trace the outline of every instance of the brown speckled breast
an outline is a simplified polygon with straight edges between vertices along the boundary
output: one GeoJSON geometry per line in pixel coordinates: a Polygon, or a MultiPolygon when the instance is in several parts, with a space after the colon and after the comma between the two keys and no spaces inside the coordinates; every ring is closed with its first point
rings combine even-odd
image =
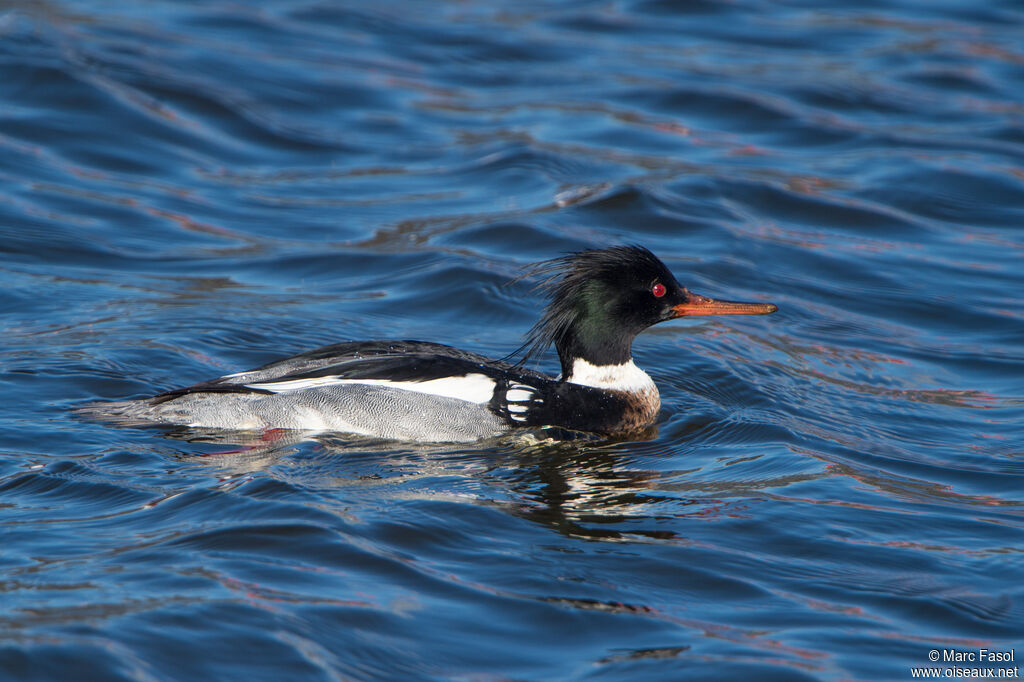
{"type": "Polygon", "coordinates": [[[656,420],[661,406],[660,395],[656,387],[637,392],[614,392],[624,400],[627,406],[615,431],[620,432],[625,432],[641,430],[653,424],[656,420]]]}

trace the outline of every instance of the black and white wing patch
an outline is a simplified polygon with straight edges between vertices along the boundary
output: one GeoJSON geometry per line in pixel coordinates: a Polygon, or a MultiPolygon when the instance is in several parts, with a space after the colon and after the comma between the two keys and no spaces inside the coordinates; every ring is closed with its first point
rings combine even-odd
{"type": "Polygon", "coordinates": [[[255,370],[227,375],[214,380],[166,392],[151,399],[155,405],[191,393],[252,393],[272,395],[321,390],[350,385],[365,385],[386,387],[480,404],[491,404],[495,398],[503,367],[482,357],[435,344],[412,342],[368,342],[335,345],[269,364],[255,370]]]}
{"type": "Polygon", "coordinates": [[[538,388],[520,382],[512,381],[505,387],[503,393],[500,389],[495,393],[496,410],[499,414],[515,424],[524,426],[531,423],[531,413],[535,415],[543,406],[543,398],[538,388]]]}
{"type": "Polygon", "coordinates": [[[285,393],[350,385],[378,386],[424,394],[461,400],[472,403],[485,404],[493,398],[496,381],[482,373],[470,373],[465,375],[443,377],[418,381],[399,381],[391,379],[359,379],[345,378],[338,375],[328,374],[312,377],[290,378],[246,384],[246,388],[274,393],[285,393]]]}

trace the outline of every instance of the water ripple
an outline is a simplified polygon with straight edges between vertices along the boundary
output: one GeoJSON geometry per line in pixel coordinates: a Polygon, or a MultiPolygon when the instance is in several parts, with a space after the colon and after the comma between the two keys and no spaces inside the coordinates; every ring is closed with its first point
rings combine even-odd
{"type": "MultiPolygon", "coordinates": [[[[1021,12],[1007,3],[873,6],[686,2],[380,4],[263,1],[256,3],[23,3],[0,10],[0,303],[5,344],[0,350],[0,524],[3,528],[0,676],[22,679],[217,679],[673,678],[902,679],[935,648],[1008,650],[1021,640],[1023,337],[1019,226],[1024,215],[1021,12]],[[770,318],[712,318],[661,325],[639,337],[634,354],[659,384],[664,408],[657,425],[627,441],[514,439],[455,448],[344,438],[161,430],[115,431],[70,416],[82,401],[141,395],[267,362],[321,344],[356,338],[425,338],[500,357],[517,347],[541,305],[522,266],[563,252],[624,241],[649,245],[694,292],[730,299],[775,301],[781,310],[770,318]]],[[[553,353],[539,367],[558,371],[553,353]]]]}

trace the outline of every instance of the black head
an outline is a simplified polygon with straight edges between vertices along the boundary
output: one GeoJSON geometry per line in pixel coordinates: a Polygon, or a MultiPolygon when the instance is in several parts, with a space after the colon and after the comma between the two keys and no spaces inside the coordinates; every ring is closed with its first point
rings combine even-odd
{"type": "Polygon", "coordinates": [[[539,286],[547,291],[549,302],[542,318],[530,331],[525,346],[524,361],[554,343],[562,364],[563,376],[569,376],[574,359],[581,358],[595,365],[621,364],[631,360],[631,344],[637,334],[656,323],[687,315],[712,314],[762,314],[774,312],[776,307],[770,304],[748,304],[717,301],[693,294],[680,285],[665,265],[645,247],[630,245],[578,252],[538,264],[530,273],[548,276],[539,286]]]}

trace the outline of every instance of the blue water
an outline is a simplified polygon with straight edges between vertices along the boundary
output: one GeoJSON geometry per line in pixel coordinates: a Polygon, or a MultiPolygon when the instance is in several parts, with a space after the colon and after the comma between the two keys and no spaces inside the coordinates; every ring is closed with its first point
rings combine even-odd
{"type": "MultiPolygon", "coordinates": [[[[0,7],[0,678],[7,680],[786,680],[909,679],[931,650],[1024,651],[1024,8],[1012,1],[730,2],[151,2],[45,1],[0,7]],[[542,300],[526,280],[507,285],[526,265],[573,249],[640,242],[663,258],[686,286],[705,295],[778,303],[776,316],[674,322],[638,338],[634,354],[662,389],[660,423],[641,441],[422,446],[329,436],[306,441],[109,427],[75,418],[73,408],[91,400],[131,398],[244,369],[326,343],[349,339],[408,338],[445,342],[498,357],[511,352],[537,317],[542,300]]],[[[558,371],[553,353],[539,367],[558,371]]]]}

